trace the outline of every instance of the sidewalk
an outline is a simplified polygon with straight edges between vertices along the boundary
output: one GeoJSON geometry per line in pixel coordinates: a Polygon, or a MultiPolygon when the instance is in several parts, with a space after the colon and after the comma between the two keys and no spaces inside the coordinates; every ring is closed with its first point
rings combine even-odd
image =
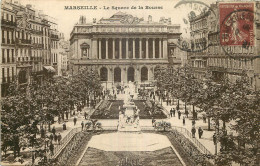
{"type": "MultiPolygon", "coordinates": [[[[215,154],[215,146],[213,142],[213,135],[215,131],[214,130],[210,131],[207,130],[208,122],[204,123],[202,119],[202,113],[198,113],[198,120],[195,121],[195,125],[196,131],[195,138],[202,144],[213,154],[215,154]],[[198,129],[200,126],[203,130],[203,134],[200,140],[198,134],[198,129]]],[[[180,119],[178,119],[178,114],[176,110],[175,115],[175,117],[172,117],[166,120],[166,121],[170,122],[172,126],[182,127],[187,129],[187,130],[191,132],[192,126],[192,119],[191,121],[192,113],[192,108],[189,106],[186,107],[189,112],[188,118],[186,118],[184,107],[184,103],[180,101],[179,100],[181,115],[180,119]],[[183,116],[185,116],[185,125],[183,125],[183,116]]],[[[177,109],[176,108],[177,103],[175,103],[171,105],[169,103],[168,107],[166,102],[163,102],[162,104],[165,109],[170,113],[170,109],[173,108],[177,109]]],[[[219,152],[219,145],[218,143],[217,152],[219,152]]],[[[213,126],[211,126],[211,129],[213,129],[213,126]]]]}

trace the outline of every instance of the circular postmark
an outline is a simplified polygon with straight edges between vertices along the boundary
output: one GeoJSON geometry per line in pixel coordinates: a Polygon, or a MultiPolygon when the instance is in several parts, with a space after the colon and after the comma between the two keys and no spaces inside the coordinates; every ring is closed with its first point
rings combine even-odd
{"type": "Polygon", "coordinates": [[[257,52],[253,50],[256,44],[255,37],[255,23],[256,19],[259,15],[256,10],[254,13],[254,3],[224,3],[219,5],[220,18],[220,37],[219,44],[224,53],[230,57],[234,59],[240,60],[242,56],[248,59],[254,59],[260,57],[254,54],[257,52]]]}
{"type": "MultiPolygon", "coordinates": [[[[200,1],[188,0],[181,0],[183,1],[179,1],[174,7],[175,8],[185,7],[185,10],[186,12],[189,7],[190,9],[190,11],[188,15],[188,18],[183,18],[183,21],[186,26],[189,26],[189,28],[185,28],[183,29],[187,32],[188,31],[192,31],[193,25],[190,25],[191,22],[195,22],[196,21],[196,17],[205,17],[205,18],[209,15],[214,15],[212,16],[216,17],[216,14],[212,7],[205,3],[200,1]],[[199,15],[196,15],[196,13],[199,13],[199,15]]],[[[177,47],[183,51],[196,53],[205,51],[210,45],[207,41],[207,36],[203,36],[203,37],[199,39],[195,39],[191,40],[190,38],[186,38],[180,37],[176,43],[177,47]]],[[[194,33],[192,32],[190,32],[190,35],[194,35],[194,33]]]]}
{"type": "MultiPolygon", "coordinates": [[[[218,39],[213,42],[211,40],[207,33],[199,37],[194,37],[196,34],[196,29],[191,29],[191,35],[189,39],[180,37],[176,43],[177,47],[183,51],[195,53],[201,52],[205,52],[209,47],[214,46],[219,46],[223,53],[228,56],[232,58],[239,59],[244,56],[251,59],[260,57],[255,54],[254,48],[256,44],[255,37],[255,25],[256,17],[260,18],[260,14],[254,9],[254,5],[260,10],[260,3],[256,4],[251,2],[246,3],[218,3],[210,5],[204,3],[199,1],[195,1],[185,0],[177,3],[174,7],[175,8],[179,7],[184,4],[186,8],[188,5],[192,6],[201,5],[205,7],[201,10],[201,14],[197,16],[193,10],[189,14],[189,23],[191,24],[193,20],[197,21],[199,17],[202,18],[203,16],[210,17],[209,22],[204,27],[206,32],[214,33],[218,39]],[[220,8],[222,4],[224,8],[223,8],[222,12],[220,8]],[[238,23],[234,22],[238,19],[238,23]],[[212,18],[214,21],[210,22],[212,18]],[[237,42],[234,41],[237,40],[237,42]]],[[[187,24],[187,19],[183,19],[184,23],[187,24]]],[[[191,28],[194,28],[194,25],[190,25],[191,28]]]]}

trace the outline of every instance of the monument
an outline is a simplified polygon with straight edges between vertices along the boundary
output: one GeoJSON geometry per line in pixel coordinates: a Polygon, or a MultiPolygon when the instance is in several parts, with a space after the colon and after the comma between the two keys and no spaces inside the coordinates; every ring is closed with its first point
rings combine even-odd
{"type": "Polygon", "coordinates": [[[133,93],[132,89],[129,86],[125,88],[125,92],[123,108],[120,108],[118,126],[118,131],[125,131],[136,132],[141,131],[141,129],[139,123],[139,114],[140,110],[135,105],[133,101],[133,93]]]}

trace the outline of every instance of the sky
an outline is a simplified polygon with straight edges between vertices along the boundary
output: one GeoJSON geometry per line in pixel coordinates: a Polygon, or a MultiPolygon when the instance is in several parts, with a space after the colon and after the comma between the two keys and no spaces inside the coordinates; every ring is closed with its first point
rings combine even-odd
{"type": "MultiPolygon", "coordinates": [[[[188,1],[186,0],[136,0],[20,0],[21,5],[31,4],[34,8],[38,10],[42,10],[44,14],[46,14],[56,19],[58,26],[58,30],[64,33],[66,40],[69,40],[70,32],[72,31],[73,27],[78,21],[81,15],[86,16],[86,22],[92,23],[93,18],[96,18],[97,21],[102,18],[108,18],[119,11],[127,13],[140,18],[143,17],[145,21],[148,19],[148,15],[152,16],[153,21],[159,21],[160,17],[171,18],[172,24],[181,24],[181,31],[184,37],[189,37],[188,24],[184,24],[184,19],[188,20],[188,13],[192,11],[199,15],[201,9],[206,6],[197,4],[194,0],[192,4],[188,3],[182,4],[177,7],[174,6],[181,1],[188,1]],[[97,6],[97,10],[65,10],[65,6],[97,6]],[[146,5],[147,6],[152,7],[159,7],[163,9],[145,9],[146,5]],[[127,7],[130,9],[112,9],[112,6],[117,7],[127,7]],[[144,9],[138,9],[141,5],[144,9]],[[136,9],[132,9],[132,7],[136,7],[136,9]],[[109,7],[109,9],[103,9],[105,8],[109,7]]],[[[208,5],[214,2],[213,0],[199,0],[208,5]]]]}

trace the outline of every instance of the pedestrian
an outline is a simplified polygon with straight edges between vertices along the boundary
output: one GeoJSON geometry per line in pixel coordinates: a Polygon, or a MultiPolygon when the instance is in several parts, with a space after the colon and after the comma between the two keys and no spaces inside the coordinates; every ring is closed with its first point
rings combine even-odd
{"type": "Polygon", "coordinates": [[[192,131],[192,137],[195,138],[195,135],[196,131],[195,127],[192,127],[191,133],[192,131]]]}
{"type": "Polygon", "coordinates": [[[50,142],[52,143],[54,136],[53,138],[53,134],[50,134],[49,139],[50,137],[50,142]]]}
{"type": "Polygon", "coordinates": [[[87,118],[87,114],[85,110],[84,114],[85,120],[87,118]]]}
{"type": "Polygon", "coordinates": [[[195,122],[196,123],[194,119],[192,121],[192,126],[195,126],[195,122]]]}
{"type": "Polygon", "coordinates": [[[53,150],[54,152],[54,145],[51,143],[49,148],[52,156],[54,155],[53,150]]]}
{"type": "Polygon", "coordinates": [[[58,138],[58,143],[60,146],[60,142],[62,138],[61,134],[59,132],[58,136],[57,140],[58,138]]]}
{"type": "Polygon", "coordinates": [[[42,127],[40,131],[41,133],[41,138],[44,138],[45,134],[45,132],[43,128],[42,127]]]}
{"type": "Polygon", "coordinates": [[[173,117],[173,111],[171,107],[170,112],[170,116],[173,117]]]}
{"type": "Polygon", "coordinates": [[[82,121],[81,125],[82,127],[82,132],[84,127],[84,122],[82,121]]]}
{"type": "Polygon", "coordinates": [[[185,117],[183,115],[183,126],[185,126],[185,117]]]}
{"type": "Polygon", "coordinates": [[[203,135],[203,131],[200,126],[198,130],[199,138],[200,140],[201,138],[201,136],[203,135]]]}
{"type": "Polygon", "coordinates": [[[45,142],[45,146],[48,147],[49,145],[49,141],[50,141],[48,137],[46,135],[45,142]]]}
{"type": "Polygon", "coordinates": [[[185,111],[186,117],[187,119],[188,117],[189,111],[187,110],[185,111]]]}
{"type": "Polygon", "coordinates": [[[60,124],[61,119],[59,114],[58,119],[58,123],[60,124]]]}
{"type": "Polygon", "coordinates": [[[181,113],[179,109],[178,111],[178,119],[180,119],[181,115],[181,113]]]}
{"type": "Polygon", "coordinates": [[[173,108],[173,116],[175,117],[176,110],[173,108]]]}
{"type": "Polygon", "coordinates": [[[63,130],[66,130],[66,123],[64,121],[63,126],[63,130]]]}
{"type": "Polygon", "coordinates": [[[152,125],[154,128],[154,124],[156,120],[152,117],[152,125]]]}
{"type": "Polygon", "coordinates": [[[195,115],[195,119],[199,118],[198,117],[197,118],[198,114],[196,110],[195,115]]]}
{"type": "Polygon", "coordinates": [[[56,131],[55,126],[53,126],[52,131],[53,135],[55,135],[56,131]]]}
{"type": "Polygon", "coordinates": [[[66,112],[66,118],[68,121],[68,119],[69,114],[67,110],[66,112]]]}
{"type": "Polygon", "coordinates": [[[54,136],[54,140],[56,144],[57,143],[58,137],[56,133],[54,136]]]}
{"type": "Polygon", "coordinates": [[[213,142],[215,146],[217,144],[217,140],[216,133],[214,133],[213,136],[213,142]]]}
{"type": "Polygon", "coordinates": [[[77,119],[75,115],[73,120],[74,122],[74,127],[76,125],[77,119]]]}
{"type": "Polygon", "coordinates": [[[203,115],[203,122],[206,123],[206,117],[207,116],[203,115]]]}

